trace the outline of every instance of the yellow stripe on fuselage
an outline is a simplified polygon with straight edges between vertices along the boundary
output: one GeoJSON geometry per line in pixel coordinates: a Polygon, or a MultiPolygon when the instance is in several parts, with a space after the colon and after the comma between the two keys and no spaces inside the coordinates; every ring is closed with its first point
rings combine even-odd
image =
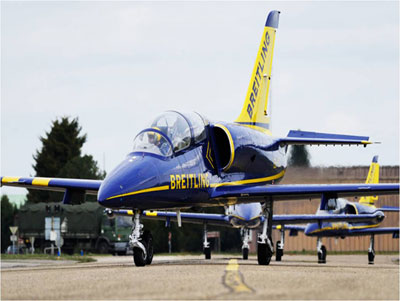
{"type": "Polygon", "coordinates": [[[157,191],[169,190],[169,185],[164,185],[166,186],[162,186],[145,189],[131,192],[129,193],[122,194],[110,197],[106,200],[114,199],[115,198],[122,197],[139,194],[144,193],[152,192],[157,191]]]}
{"type": "MultiPolygon", "coordinates": [[[[215,187],[226,186],[243,185],[259,183],[271,181],[283,177],[285,170],[284,170],[279,173],[275,175],[267,177],[261,178],[243,180],[230,182],[218,183],[210,184],[210,187],[215,187]]],[[[170,190],[170,186],[168,185],[164,185],[166,186],[161,186],[140,190],[131,192],[114,196],[107,198],[107,200],[113,199],[121,197],[129,196],[138,194],[151,192],[160,191],[170,190]]]]}

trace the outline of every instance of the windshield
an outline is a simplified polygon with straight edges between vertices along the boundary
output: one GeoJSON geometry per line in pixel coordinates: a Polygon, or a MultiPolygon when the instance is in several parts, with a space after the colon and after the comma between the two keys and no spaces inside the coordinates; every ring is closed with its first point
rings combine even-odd
{"type": "Polygon", "coordinates": [[[152,130],[148,130],[141,133],[135,138],[134,142],[133,151],[153,153],[157,155],[166,156],[172,156],[172,149],[170,144],[167,139],[157,132],[152,130]]]}

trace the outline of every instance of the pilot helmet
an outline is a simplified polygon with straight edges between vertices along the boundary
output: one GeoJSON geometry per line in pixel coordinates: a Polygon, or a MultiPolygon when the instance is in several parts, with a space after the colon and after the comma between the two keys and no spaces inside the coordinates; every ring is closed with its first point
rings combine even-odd
{"type": "MultiPolygon", "coordinates": [[[[147,133],[149,142],[155,144],[159,143],[161,139],[161,135],[158,133],[150,131],[150,132],[147,133]]],[[[152,127],[152,129],[155,129],[159,131],[161,130],[157,127],[152,127]]]]}

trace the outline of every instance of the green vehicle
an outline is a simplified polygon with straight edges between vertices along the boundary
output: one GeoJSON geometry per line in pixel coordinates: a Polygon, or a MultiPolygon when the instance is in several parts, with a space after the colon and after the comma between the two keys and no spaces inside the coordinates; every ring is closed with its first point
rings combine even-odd
{"type": "Polygon", "coordinates": [[[61,246],[63,252],[72,253],[86,252],[109,253],[122,255],[132,252],[128,243],[132,227],[132,223],[130,218],[118,216],[112,219],[108,218],[104,212],[104,208],[96,203],[87,202],[79,205],[65,205],[58,203],[41,203],[24,205],[20,210],[16,222],[19,237],[30,247],[33,237],[35,250],[41,250],[42,252],[52,244],[61,246]]]}

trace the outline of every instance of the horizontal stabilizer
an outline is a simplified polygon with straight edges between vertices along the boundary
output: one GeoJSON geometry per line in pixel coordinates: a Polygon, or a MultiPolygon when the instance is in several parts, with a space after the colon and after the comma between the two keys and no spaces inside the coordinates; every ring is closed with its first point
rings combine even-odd
{"type": "Polygon", "coordinates": [[[335,134],[312,132],[291,130],[288,134],[287,137],[279,139],[280,144],[282,147],[282,144],[287,145],[342,145],[360,144],[363,145],[370,144],[373,142],[369,142],[369,136],[361,136],[347,135],[335,134]]]}

